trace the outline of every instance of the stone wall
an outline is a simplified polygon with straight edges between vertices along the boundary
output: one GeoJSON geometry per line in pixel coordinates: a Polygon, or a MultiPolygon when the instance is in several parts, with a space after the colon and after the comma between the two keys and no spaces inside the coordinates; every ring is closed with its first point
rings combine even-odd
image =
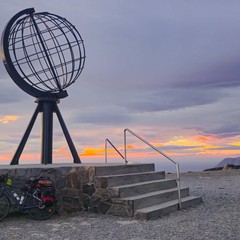
{"type": "Polygon", "coordinates": [[[88,186],[93,169],[90,167],[82,166],[77,164],[73,165],[71,164],[68,166],[57,165],[53,164],[54,165],[36,165],[26,166],[22,165],[16,166],[0,166],[0,174],[7,174],[12,180],[12,184],[20,187],[24,185],[26,180],[31,177],[48,176],[54,183],[56,190],[56,194],[58,205],[58,212],[67,212],[78,211],[84,209],[85,201],[83,189],[87,188],[83,186],[88,186]]]}
{"type": "MultiPolygon", "coordinates": [[[[58,213],[65,213],[86,210],[104,214],[108,213],[113,215],[130,216],[132,215],[132,210],[131,203],[117,198],[107,187],[107,181],[105,185],[103,179],[99,179],[96,175],[98,166],[88,166],[81,164],[67,164],[63,165],[53,164],[47,165],[24,165],[4,166],[0,166],[0,174],[7,174],[12,180],[12,184],[20,187],[24,186],[26,180],[31,177],[48,176],[54,183],[56,190],[57,203],[58,213]]],[[[109,167],[105,165],[104,167],[109,167]]]]}

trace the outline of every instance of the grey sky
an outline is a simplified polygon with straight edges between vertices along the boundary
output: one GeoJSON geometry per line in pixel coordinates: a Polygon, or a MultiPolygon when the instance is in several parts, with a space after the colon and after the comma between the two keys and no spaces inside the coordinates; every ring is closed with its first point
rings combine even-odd
{"type": "MultiPolygon", "coordinates": [[[[239,105],[240,73],[240,2],[223,0],[202,1],[188,0],[91,0],[50,0],[20,0],[0,0],[0,31],[15,13],[25,8],[34,7],[37,12],[46,11],[65,17],[76,26],[84,40],[87,55],[85,68],[77,82],[68,89],[69,97],[62,100],[59,106],[70,129],[74,129],[74,135],[82,149],[82,139],[88,139],[86,145],[91,145],[91,141],[96,144],[97,140],[103,139],[116,130],[117,138],[120,134],[119,129],[130,127],[148,135],[148,129],[165,132],[167,137],[179,136],[191,129],[195,129],[196,134],[227,136],[238,136],[240,131],[237,121],[240,117],[239,105]],[[89,137],[84,131],[89,131],[89,137]],[[174,134],[171,129],[176,129],[174,134]]],[[[0,78],[1,82],[0,99],[1,116],[8,115],[18,115],[22,118],[14,125],[1,125],[1,141],[7,146],[15,142],[15,136],[11,132],[19,129],[24,130],[35,108],[34,99],[21,91],[8,76],[2,64],[0,64],[0,78]],[[14,136],[3,140],[6,134],[14,136]]]]}

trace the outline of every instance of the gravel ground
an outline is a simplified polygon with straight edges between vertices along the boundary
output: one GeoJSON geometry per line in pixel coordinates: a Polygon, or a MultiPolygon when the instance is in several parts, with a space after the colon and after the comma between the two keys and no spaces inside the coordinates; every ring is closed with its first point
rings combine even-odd
{"type": "MultiPolygon", "coordinates": [[[[76,239],[91,240],[115,240],[119,239],[130,240],[148,240],[152,239],[175,240],[198,240],[202,239],[221,240],[235,240],[240,239],[240,193],[239,189],[240,177],[240,170],[230,170],[226,171],[202,172],[182,173],[182,186],[190,187],[190,195],[202,196],[204,202],[197,206],[172,213],[156,220],[144,221],[138,221],[131,219],[105,215],[101,215],[85,212],[81,212],[68,215],[54,215],[51,219],[44,221],[35,221],[26,215],[12,216],[8,216],[4,221],[0,222],[0,239],[21,239],[30,240],[47,239],[58,240],[67,239],[72,240],[76,239]]],[[[167,178],[174,177],[170,173],[167,178]]]]}

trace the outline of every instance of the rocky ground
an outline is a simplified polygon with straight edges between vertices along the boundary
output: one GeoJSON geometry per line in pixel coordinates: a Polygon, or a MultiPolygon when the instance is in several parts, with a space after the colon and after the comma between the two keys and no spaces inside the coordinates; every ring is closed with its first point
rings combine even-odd
{"type": "MultiPolygon", "coordinates": [[[[208,239],[215,240],[235,240],[240,239],[240,170],[228,170],[226,171],[200,172],[184,173],[181,175],[182,185],[190,188],[191,195],[202,196],[204,202],[200,205],[172,213],[156,220],[147,221],[137,221],[133,219],[124,218],[106,215],[101,215],[85,212],[78,212],[68,215],[54,215],[51,219],[44,221],[37,221],[33,220],[27,215],[17,215],[9,216],[0,223],[0,239],[23,239],[28,240],[47,239],[58,240],[67,239],[72,240],[76,239],[91,240],[116,240],[120,239],[129,240],[149,240],[153,239],[174,240],[204,240],[208,239]]],[[[174,177],[174,174],[167,174],[168,179],[174,177]]]]}

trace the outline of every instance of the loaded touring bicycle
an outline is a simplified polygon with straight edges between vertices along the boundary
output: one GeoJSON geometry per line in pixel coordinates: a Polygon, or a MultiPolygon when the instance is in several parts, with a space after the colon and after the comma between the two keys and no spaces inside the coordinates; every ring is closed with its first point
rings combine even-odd
{"type": "Polygon", "coordinates": [[[47,177],[40,177],[36,178],[31,176],[25,183],[24,187],[19,187],[12,184],[12,180],[6,175],[1,175],[0,178],[0,221],[4,219],[8,214],[11,207],[16,209],[21,212],[24,211],[28,213],[33,219],[40,220],[44,220],[49,218],[55,213],[56,209],[56,204],[55,189],[53,186],[53,182],[47,177]]]}

